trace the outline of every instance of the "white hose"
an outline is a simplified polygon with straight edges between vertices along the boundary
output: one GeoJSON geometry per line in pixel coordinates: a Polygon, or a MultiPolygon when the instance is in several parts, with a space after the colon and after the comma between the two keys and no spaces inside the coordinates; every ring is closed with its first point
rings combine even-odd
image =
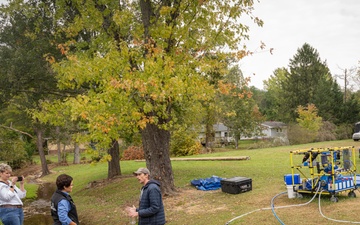
{"type": "MultiPolygon", "coordinates": [[[[227,225],[236,220],[240,218],[248,215],[258,211],[268,210],[275,209],[287,208],[291,207],[295,207],[304,206],[308,204],[314,200],[316,196],[320,189],[320,185],[319,185],[315,193],[311,199],[308,202],[300,204],[293,205],[281,206],[266,208],[262,208],[251,211],[236,217],[232,219],[225,223],[225,225],[227,225]]],[[[321,192],[319,194],[319,199],[318,203],[319,207],[319,211],[322,217],[323,217],[329,220],[337,222],[345,223],[360,224],[360,222],[352,221],[338,220],[327,217],[322,213],[321,206],[321,195],[323,191],[322,189],[321,192]]],[[[283,194],[287,193],[288,192],[283,192],[281,193],[276,195],[274,198],[283,194]]],[[[360,192],[359,189],[358,191],[360,192]]]]}
{"type": "MultiPolygon", "coordinates": [[[[320,188],[320,186],[319,186],[314,195],[308,202],[294,205],[281,206],[273,207],[275,209],[287,208],[292,207],[297,207],[306,205],[313,201],[320,188]]],[[[273,208],[271,207],[267,208],[262,208],[251,211],[236,217],[232,219],[225,223],[225,225],[227,225],[236,220],[240,218],[248,215],[255,212],[260,211],[266,210],[270,210],[273,208]]],[[[288,192],[283,192],[274,197],[280,196],[279,195],[287,193],[288,192]]]]}
{"type": "Polygon", "coordinates": [[[322,216],[327,219],[332,221],[345,223],[360,224],[360,222],[348,221],[342,220],[338,220],[327,217],[322,213],[321,209],[321,205],[320,201],[321,203],[320,199],[322,198],[320,198],[323,191],[324,190],[322,190],[319,195],[319,199],[318,204],[319,202],[319,211],[322,216]]]}

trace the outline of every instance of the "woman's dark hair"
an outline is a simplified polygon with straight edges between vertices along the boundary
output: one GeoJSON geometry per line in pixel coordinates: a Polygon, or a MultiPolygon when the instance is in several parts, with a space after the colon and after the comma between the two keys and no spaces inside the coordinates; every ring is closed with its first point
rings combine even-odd
{"type": "Polygon", "coordinates": [[[56,185],[58,190],[64,190],[64,187],[68,187],[70,186],[73,179],[72,177],[66,174],[62,174],[58,176],[56,180],[56,185]]]}

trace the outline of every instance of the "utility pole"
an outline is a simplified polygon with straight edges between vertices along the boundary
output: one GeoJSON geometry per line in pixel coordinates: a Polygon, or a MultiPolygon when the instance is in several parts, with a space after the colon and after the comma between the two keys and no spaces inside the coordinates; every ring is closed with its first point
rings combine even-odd
{"type": "Polygon", "coordinates": [[[355,69],[354,67],[349,69],[345,69],[339,68],[345,73],[342,75],[335,75],[335,78],[338,78],[344,80],[344,103],[346,103],[347,99],[348,92],[349,88],[348,87],[350,83],[348,82],[351,80],[354,82],[352,83],[357,82],[354,80],[356,80],[353,75],[356,71],[356,67],[355,69]]]}
{"type": "Polygon", "coordinates": [[[345,69],[344,74],[344,84],[345,82],[344,87],[344,103],[346,103],[347,95],[347,69],[345,69]]]}

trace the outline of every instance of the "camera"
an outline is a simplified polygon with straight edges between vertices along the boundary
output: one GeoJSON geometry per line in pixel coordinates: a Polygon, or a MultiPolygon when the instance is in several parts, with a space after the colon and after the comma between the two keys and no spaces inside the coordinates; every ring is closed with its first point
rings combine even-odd
{"type": "Polygon", "coordinates": [[[22,181],[23,179],[23,177],[22,176],[18,176],[17,182],[18,181],[22,181]]]}

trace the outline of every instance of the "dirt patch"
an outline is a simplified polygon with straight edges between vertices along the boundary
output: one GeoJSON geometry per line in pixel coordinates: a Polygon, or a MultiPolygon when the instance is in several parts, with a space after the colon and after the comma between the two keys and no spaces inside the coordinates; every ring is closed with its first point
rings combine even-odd
{"type": "Polygon", "coordinates": [[[227,209],[227,206],[224,204],[216,204],[216,206],[213,204],[204,204],[204,196],[214,194],[219,192],[222,190],[210,191],[201,191],[190,187],[186,189],[182,189],[176,196],[170,197],[164,199],[164,204],[168,211],[172,211],[175,213],[180,211],[189,214],[197,214],[195,215],[206,213],[212,213],[218,211],[222,211],[227,209]]]}
{"type": "MultiPolygon", "coordinates": [[[[42,175],[42,166],[37,164],[29,164],[20,169],[14,170],[12,174],[15,176],[24,176],[28,183],[42,183],[40,179],[42,175]]],[[[50,170],[58,165],[55,164],[48,164],[48,169],[50,170]]]]}
{"type": "Polygon", "coordinates": [[[33,164],[29,164],[31,165],[27,165],[20,169],[14,170],[13,173],[15,175],[21,176],[22,175],[26,177],[26,176],[33,175],[41,175],[41,171],[42,171],[41,165],[33,164]]]}

